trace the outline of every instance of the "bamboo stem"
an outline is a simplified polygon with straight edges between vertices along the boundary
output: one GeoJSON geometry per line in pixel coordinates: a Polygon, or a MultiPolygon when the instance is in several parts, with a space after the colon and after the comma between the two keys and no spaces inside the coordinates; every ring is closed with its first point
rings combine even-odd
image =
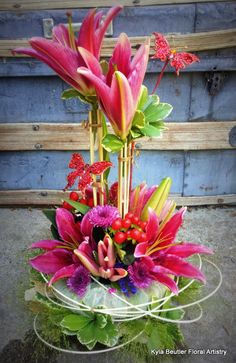
{"type": "Polygon", "coordinates": [[[123,156],[123,147],[119,153],[118,160],[118,209],[121,216],[122,218],[123,216],[123,162],[122,164],[123,156]]]}
{"type": "MultiPolygon", "coordinates": [[[[103,149],[102,144],[103,132],[101,118],[101,110],[97,110],[97,118],[98,136],[98,148],[99,160],[100,162],[103,161],[103,149]]],[[[104,205],[104,176],[103,173],[100,177],[100,181],[101,187],[99,191],[99,193],[100,205],[104,205]]]]}
{"type": "Polygon", "coordinates": [[[123,165],[123,169],[124,171],[123,175],[124,193],[124,199],[123,212],[124,216],[127,212],[127,206],[128,194],[127,185],[128,181],[127,177],[128,175],[127,171],[128,167],[128,161],[127,146],[127,142],[126,140],[123,150],[123,158],[124,156],[123,165]]]}
{"type": "MultiPolygon", "coordinates": [[[[91,166],[93,164],[95,160],[94,145],[95,140],[94,139],[93,121],[93,111],[89,111],[89,131],[90,149],[90,162],[91,166]]],[[[93,192],[93,198],[94,206],[97,206],[97,189],[94,185],[92,186],[93,192]]],[[[93,180],[93,184],[97,183],[96,182],[96,176],[94,175],[92,176],[93,180]]]]}
{"type": "Polygon", "coordinates": [[[128,146],[128,151],[127,155],[128,159],[127,166],[127,193],[126,210],[126,214],[129,210],[129,202],[131,189],[130,185],[131,179],[131,168],[132,162],[131,149],[132,145],[131,142],[128,146]]]}

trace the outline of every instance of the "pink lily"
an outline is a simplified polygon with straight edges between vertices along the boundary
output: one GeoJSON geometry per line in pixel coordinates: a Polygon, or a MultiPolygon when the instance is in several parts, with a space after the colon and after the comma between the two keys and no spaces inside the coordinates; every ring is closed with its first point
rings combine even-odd
{"type": "Polygon", "coordinates": [[[80,263],[79,259],[73,254],[73,250],[82,242],[83,238],[80,229],[80,224],[76,223],[72,214],[64,208],[58,208],[56,211],[56,223],[61,240],[41,240],[32,244],[30,248],[34,249],[39,248],[45,250],[46,252],[31,259],[30,258],[30,263],[33,268],[40,272],[54,275],[49,282],[49,286],[53,283],[62,278],[71,277],[80,263]]]}
{"type": "Polygon", "coordinates": [[[93,83],[97,93],[101,107],[108,118],[114,130],[115,134],[123,140],[125,140],[129,132],[136,109],[140,92],[148,61],[149,48],[149,44],[143,44],[137,52],[132,61],[131,60],[131,46],[128,37],[123,32],[120,36],[109,64],[109,71],[104,82],[93,70],[90,66],[91,62],[94,67],[94,63],[90,61],[90,56],[87,52],[80,48],[80,52],[86,64],[87,68],[83,67],[78,68],[78,73],[83,76],[88,80],[93,83]]]}
{"type": "Polygon", "coordinates": [[[205,282],[205,278],[202,272],[197,268],[183,259],[195,254],[211,254],[214,252],[209,248],[201,245],[183,242],[175,242],[177,233],[183,221],[183,217],[186,211],[186,208],[182,208],[161,228],[159,226],[159,220],[155,213],[151,210],[149,210],[149,218],[146,230],[147,240],[146,242],[140,243],[136,246],[134,254],[135,258],[140,258],[140,262],[144,263],[149,265],[149,269],[152,273],[153,278],[170,288],[171,291],[176,294],[178,290],[176,283],[167,275],[181,276],[200,280],[200,281],[205,282]]]}
{"type": "Polygon", "coordinates": [[[106,235],[103,240],[104,241],[99,241],[97,249],[98,257],[97,263],[94,258],[93,250],[89,243],[88,237],[78,248],[74,250],[75,255],[79,258],[81,262],[88,270],[90,272],[95,276],[104,278],[114,282],[119,280],[127,275],[127,271],[121,268],[116,268],[115,265],[116,260],[115,253],[114,245],[112,240],[109,235],[106,235]]]}
{"type": "Polygon", "coordinates": [[[146,183],[141,183],[141,184],[134,188],[131,192],[130,198],[130,202],[129,211],[133,213],[140,218],[143,209],[145,205],[152,195],[158,186],[153,186],[149,188],[148,188],[146,183]]]}
{"type": "MultiPolygon", "coordinates": [[[[24,54],[36,58],[45,63],[55,71],[63,80],[81,93],[82,95],[87,96],[95,95],[95,89],[88,79],[82,76],[77,73],[77,68],[86,65],[78,50],[78,47],[82,47],[91,52],[91,58],[94,63],[99,59],[102,42],[107,28],[114,17],[119,13],[123,6],[116,6],[109,10],[106,17],[102,23],[101,18],[103,14],[101,11],[96,14],[96,9],[90,11],[82,23],[78,38],[76,40],[72,30],[70,18],[69,29],[62,24],[58,25],[53,28],[53,41],[38,37],[32,38],[29,42],[32,48],[18,48],[14,49],[13,54],[24,54]]],[[[101,68],[96,66],[92,68],[97,77],[102,77],[101,68]]]]}

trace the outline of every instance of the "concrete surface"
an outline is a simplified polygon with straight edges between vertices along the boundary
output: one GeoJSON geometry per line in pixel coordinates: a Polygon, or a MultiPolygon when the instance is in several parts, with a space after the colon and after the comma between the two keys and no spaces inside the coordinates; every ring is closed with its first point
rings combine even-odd
{"type": "MultiPolygon", "coordinates": [[[[216,295],[202,305],[204,312],[203,318],[199,322],[182,326],[187,346],[193,349],[223,349],[227,350],[226,356],[214,354],[210,355],[190,354],[182,356],[178,355],[167,356],[167,362],[198,362],[216,363],[224,361],[228,363],[236,362],[236,303],[235,271],[236,261],[236,208],[230,207],[217,208],[209,207],[207,208],[192,208],[186,215],[184,226],[180,232],[180,238],[184,235],[184,240],[206,244],[213,247],[216,253],[210,259],[218,264],[222,271],[224,280],[221,288],[216,295]]],[[[33,337],[32,326],[32,319],[29,315],[24,305],[23,294],[28,282],[26,261],[23,253],[32,242],[49,236],[49,223],[40,211],[36,209],[0,209],[1,259],[0,268],[2,281],[1,286],[1,302],[0,313],[1,319],[0,342],[2,353],[0,353],[0,361],[6,363],[26,363],[70,363],[79,362],[83,363],[94,362],[114,362],[113,354],[102,354],[95,356],[76,356],[65,354],[56,355],[52,352],[46,349],[42,356],[36,361],[33,355],[34,346],[27,342],[26,336],[33,337]]],[[[209,289],[213,287],[217,279],[209,275],[209,289]]],[[[116,357],[117,362],[124,363],[116,357]]],[[[208,273],[213,275],[210,268],[208,273]]],[[[156,356],[156,361],[161,357],[156,356]]]]}

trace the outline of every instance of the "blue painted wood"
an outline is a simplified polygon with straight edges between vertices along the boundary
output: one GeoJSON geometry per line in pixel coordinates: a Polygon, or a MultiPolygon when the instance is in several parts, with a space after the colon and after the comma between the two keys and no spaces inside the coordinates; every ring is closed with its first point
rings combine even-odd
{"type": "MultiPolygon", "coordinates": [[[[4,190],[7,189],[63,189],[66,183],[66,176],[70,171],[67,166],[71,156],[71,152],[38,151],[34,152],[5,152],[1,154],[0,165],[1,174],[0,177],[0,188],[4,190]]],[[[173,152],[169,151],[163,152],[142,151],[139,158],[136,159],[136,163],[134,169],[134,185],[146,180],[149,185],[158,184],[164,176],[170,176],[173,180],[172,192],[178,193],[182,193],[183,167],[183,152],[173,152]]],[[[109,181],[112,182],[117,179],[117,168],[112,168],[109,181]]],[[[89,162],[89,157],[88,152],[81,152],[87,162],[89,162]]],[[[116,157],[112,156],[112,161],[116,167],[116,157]]]]}
{"type": "MultiPolygon", "coordinates": [[[[46,65],[32,58],[16,58],[7,58],[0,60],[0,77],[21,77],[44,76],[46,77],[55,75],[54,71],[52,70],[46,65]]],[[[221,71],[236,71],[236,56],[231,54],[227,54],[214,55],[204,52],[200,52],[199,55],[201,61],[190,66],[181,71],[181,73],[203,72],[216,70],[221,71]]],[[[150,60],[148,64],[147,73],[154,73],[153,78],[156,73],[161,71],[163,65],[162,61],[150,60]]],[[[171,67],[167,67],[166,73],[174,73],[174,69],[171,67]]]]}
{"type": "Polygon", "coordinates": [[[192,151],[186,153],[185,164],[184,187],[183,192],[185,196],[196,195],[206,195],[227,194],[236,193],[236,150],[226,150],[222,151],[197,151],[199,152],[192,151]]]}
{"type": "Polygon", "coordinates": [[[235,92],[236,90],[236,72],[228,72],[224,80],[222,87],[218,93],[214,96],[210,96],[207,89],[206,80],[204,74],[193,74],[193,79],[191,91],[190,114],[190,121],[219,120],[235,120],[236,112],[235,92]]]}
{"type": "MultiPolygon", "coordinates": [[[[194,5],[181,5],[181,12],[178,5],[174,6],[169,6],[137,7],[124,8],[122,12],[113,21],[114,36],[118,36],[120,33],[125,31],[129,35],[146,35],[154,31],[165,32],[182,32],[183,30],[191,32],[193,29],[194,23],[195,9],[194,5]]],[[[67,23],[66,10],[51,10],[47,11],[12,12],[0,12],[0,33],[2,39],[8,39],[14,30],[15,38],[25,38],[35,36],[43,36],[42,20],[45,18],[53,18],[55,25],[61,23],[67,23]]],[[[73,22],[81,22],[89,10],[84,9],[72,10],[73,14],[73,22]]],[[[104,9],[105,14],[108,9],[104,9]]]]}
{"type": "MultiPolygon", "coordinates": [[[[62,101],[60,98],[62,90],[69,87],[57,77],[41,77],[9,78],[0,78],[0,93],[1,97],[0,110],[0,122],[76,122],[86,119],[89,106],[76,100],[70,100],[62,101]]],[[[157,92],[162,102],[170,102],[174,107],[174,111],[168,120],[184,121],[188,120],[191,75],[186,73],[177,78],[175,74],[166,74],[160,87],[157,92]]],[[[157,78],[148,73],[144,83],[149,87],[151,93],[157,78]]]]}

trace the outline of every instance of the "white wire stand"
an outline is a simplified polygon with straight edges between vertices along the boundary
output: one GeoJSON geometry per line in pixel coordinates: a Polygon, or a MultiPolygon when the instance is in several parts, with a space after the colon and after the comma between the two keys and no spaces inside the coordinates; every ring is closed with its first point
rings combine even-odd
{"type": "MultiPolygon", "coordinates": [[[[47,283],[45,286],[45,294],[49,301],[57,306],[65,308],[71,311],[80,313],[93,312],[109,315],[111,316],[113,321],[117,323],[130,321],[148,317],[154,318],[160,321],[178,324],[189,324],[197,321],[202,318],[203,310],[199,304],[208,299],[218,291],[222,283],[222,275],[221,271],[216,264],[204,257],[204,262],[214,268],[214,273],[218,275],[218,281],[215,288],[204,296],[194,301],[181,305],[165,308],[165,304],[175,295],[173,293],[157,299],[136,305],[131,303],[126,299],[114,292],[108,292],[109,288],[91,275],[93,282],[120,301],[125,305],[121,307],[97,307],[86,305],[81,301],[70,298],[60,291],[53,285],[50,290],[54,293],[56,300],[50,297],[47,290],[47,283]],[[195,317],[188,319],[180,319],[178,320],[170,319],[159,314],[161,313],[179,310],[185,310],[191,307],[197,307],[198,313],[195,317]]],[[[116,345],[112,347],[92,351],[67,349],[55,346],[44,339],[41,335],[37,326],[38,320],[38,315],[36,315],[34,322],[34,329],[37,336],[40,340],[48,346],[61,352],[77,354],[93,354],[109,352],[121,348],[135,340],[143,333],[144,329],[129,340],[124,343],[116,345]]],[[[187,284],[179,290],[179,295],[191,286],[194,280],[190,280],[188,284],[187,284]]],[[[202,260],[199,254],[199,268],[202,269],[202,260]]],[[[42,274],[46,284],[49,280],[42,274]]]]}

